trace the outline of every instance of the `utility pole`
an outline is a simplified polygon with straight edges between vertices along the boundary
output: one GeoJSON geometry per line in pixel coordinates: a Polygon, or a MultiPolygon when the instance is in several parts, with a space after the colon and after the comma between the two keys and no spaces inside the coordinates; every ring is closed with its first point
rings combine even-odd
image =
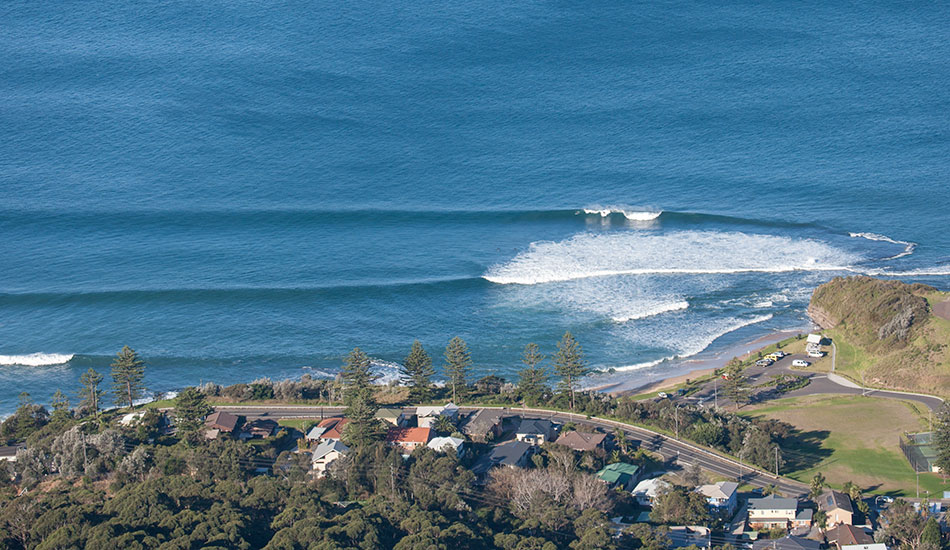
{"type": "Polygon", "coordinates": [[[777,445],[776,446],[774,450],[775,450],[775,475],[777,479],[779,476],[779,457],[778,453],[779,449],[777,445]]]}
{"type": "Polygon", "coordinates": [[[718,411],[719,406],[718,403],[718,381],[719,377],[717,375],[714,379],[714,389],[715,403],[715,407],[718,411]]]}
{"type": "Polygon", "coordinates": [[[679,427],[678,410],[678,405],[674,405],[674,409],[675,431],[675,435],[678,440],[679,435],[678,432],[679,427]]]}

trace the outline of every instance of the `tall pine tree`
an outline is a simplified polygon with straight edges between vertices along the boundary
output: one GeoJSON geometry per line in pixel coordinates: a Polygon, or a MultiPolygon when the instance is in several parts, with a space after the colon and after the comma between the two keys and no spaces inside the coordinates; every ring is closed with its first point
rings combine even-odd
{"type": "Polygon", "coordinates": [[[202,428],[204,418],[212,412],[212,408],[208,404],[204,394],[194,387],[188,387],[180,393],[175,399],[175,422],[179,432],[183,435],[186,436],[196,433],[202,428]]]}
{"type": "Polygon", "coordinates": [[[344,415],[350,420],[344,429],[343,437],[346,444],[357,447],[365,447],[380,439],[382,434],[379,423],[375,416],[378,409],[372,384],[380,377],[371,372],[371,360],[368,355],[358,348],[354,349],[346,358],[342,371],[342,375],[344,382],[344,402],[347,406],[344,415]]]}
{"type": "Polygon", "coordinates": [[[741,361],[737,358],[733,358],[727,365],[724,370],[724,374],[723,389],[726,396],[734,402],[736,406],[736,410],[747,401],[749,390],[749,383],[748,379],[744,374],[744,370],[741,361]]]}
{"type": "Polygon", "coordinates": [[[518,387],[523,397],[532,404],[536,404],[543,394],[547,386],[547,370],[542,364],[545,358],[544,354],[540,352],[538,345],[534,343],[530,343],[525,346],[522,356],[522,363],[526,366],[519,371],[519,380],[518,387]]]}
{"type": "Polygon", "coordinates": [[[103,376],[94,369],[90,368],[79,378],[81,386],[79,393],[81,399],[79,409],[84,412],[89,410],[98,418],[103,391],[99,389],[99,384],[103,381],[103,376]]]}
{"type": "Polygon", "coordinates": [[[560,378],[559,387],[561,391],[570,394],[570,402],[572,413],[575,408],[575,394],[581,379],[590,372],[581,347],[572,334],[568,330],[557,344],[557,351],[552,359],[555,372],[560,378]]]}
{"type": "Polygon", "coordinates": [[[464,396],[466,388],[467,378],[468,373],[472,365],[472,361],[470,355],[467,345],[460,337],[456,336],[450,340],[445,351],[445,372],[453,393],[453,402],[457,402],[460,396],[464,396]]]}
{"type": "Polygon", "coordinates": [[[431,396],[431,378],[435,373],[431,358],[418,340],[415,339],[401,369],[401,380],[409,386],[409,400],[416,403],[427,401],[431,396]]]}
{"type": "Polygon", "coordinates": [[[113,392],[116,404],[127,403],[130,409],[134,408],[134,401],[143,397],[145,388],[143,381],[146,364],[137,354],[134,350],[125,345],[112,363],[113,392]]]}

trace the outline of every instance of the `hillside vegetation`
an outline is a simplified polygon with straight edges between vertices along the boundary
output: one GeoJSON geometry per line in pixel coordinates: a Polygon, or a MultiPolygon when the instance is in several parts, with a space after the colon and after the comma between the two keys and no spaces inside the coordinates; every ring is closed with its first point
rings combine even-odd
{"type": "Polygon", "coordinates": [[[898,281],[887,281],[864,276],[836,278],[817,288],[813,294],[808,311],[811,317],[837,345],[837,372],[869,386],[945,395],[950,394],[950,321],[933,315],[934,306],[949,299],[950,295],[923,284],[908,284],[898,281]]]}

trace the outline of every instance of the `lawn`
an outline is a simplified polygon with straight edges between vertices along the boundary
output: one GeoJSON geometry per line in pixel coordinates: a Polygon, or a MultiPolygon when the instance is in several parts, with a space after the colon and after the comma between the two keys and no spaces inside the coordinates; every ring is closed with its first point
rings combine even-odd
{"type": "Polygon", "coordinates": [[[294,428],[305,434],[309,431],[309,429],[318,424],[318,421],[313,419],[278,419],[278,425],[294,428]]]}
{"type": "MultiPolygon", "coordinates": [[[[789,470],[784,474],[803,482],[809,482],[816,472],[823,473],[831,485],[840,488],[846,481],[852,481],[871,493],[908,496],[916,496],[916,475],[899,449],[898,436],[905,431],[919,431],[926,428],[927,417],[913,403],[889,399],[854,396],[808,396],[779,400],[745,410],[743,415],[778,419],[794,425],[798,430],[793,447],[781,449],[789,470]]],[[[921,495],[942,493],[950,488],[935,474],[920,474],[921,495]]]]}

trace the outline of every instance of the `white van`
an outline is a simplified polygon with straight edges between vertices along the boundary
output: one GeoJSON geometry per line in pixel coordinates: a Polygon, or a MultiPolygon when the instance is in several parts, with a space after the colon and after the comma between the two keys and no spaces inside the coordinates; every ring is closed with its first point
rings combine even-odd
{"type": "Polygon", "coordinates": [[[825,356],[824,352],[820,351],[813,351],[815,350],[807,352],[808,357],[816,358],[820,358],[825,356]]]}

